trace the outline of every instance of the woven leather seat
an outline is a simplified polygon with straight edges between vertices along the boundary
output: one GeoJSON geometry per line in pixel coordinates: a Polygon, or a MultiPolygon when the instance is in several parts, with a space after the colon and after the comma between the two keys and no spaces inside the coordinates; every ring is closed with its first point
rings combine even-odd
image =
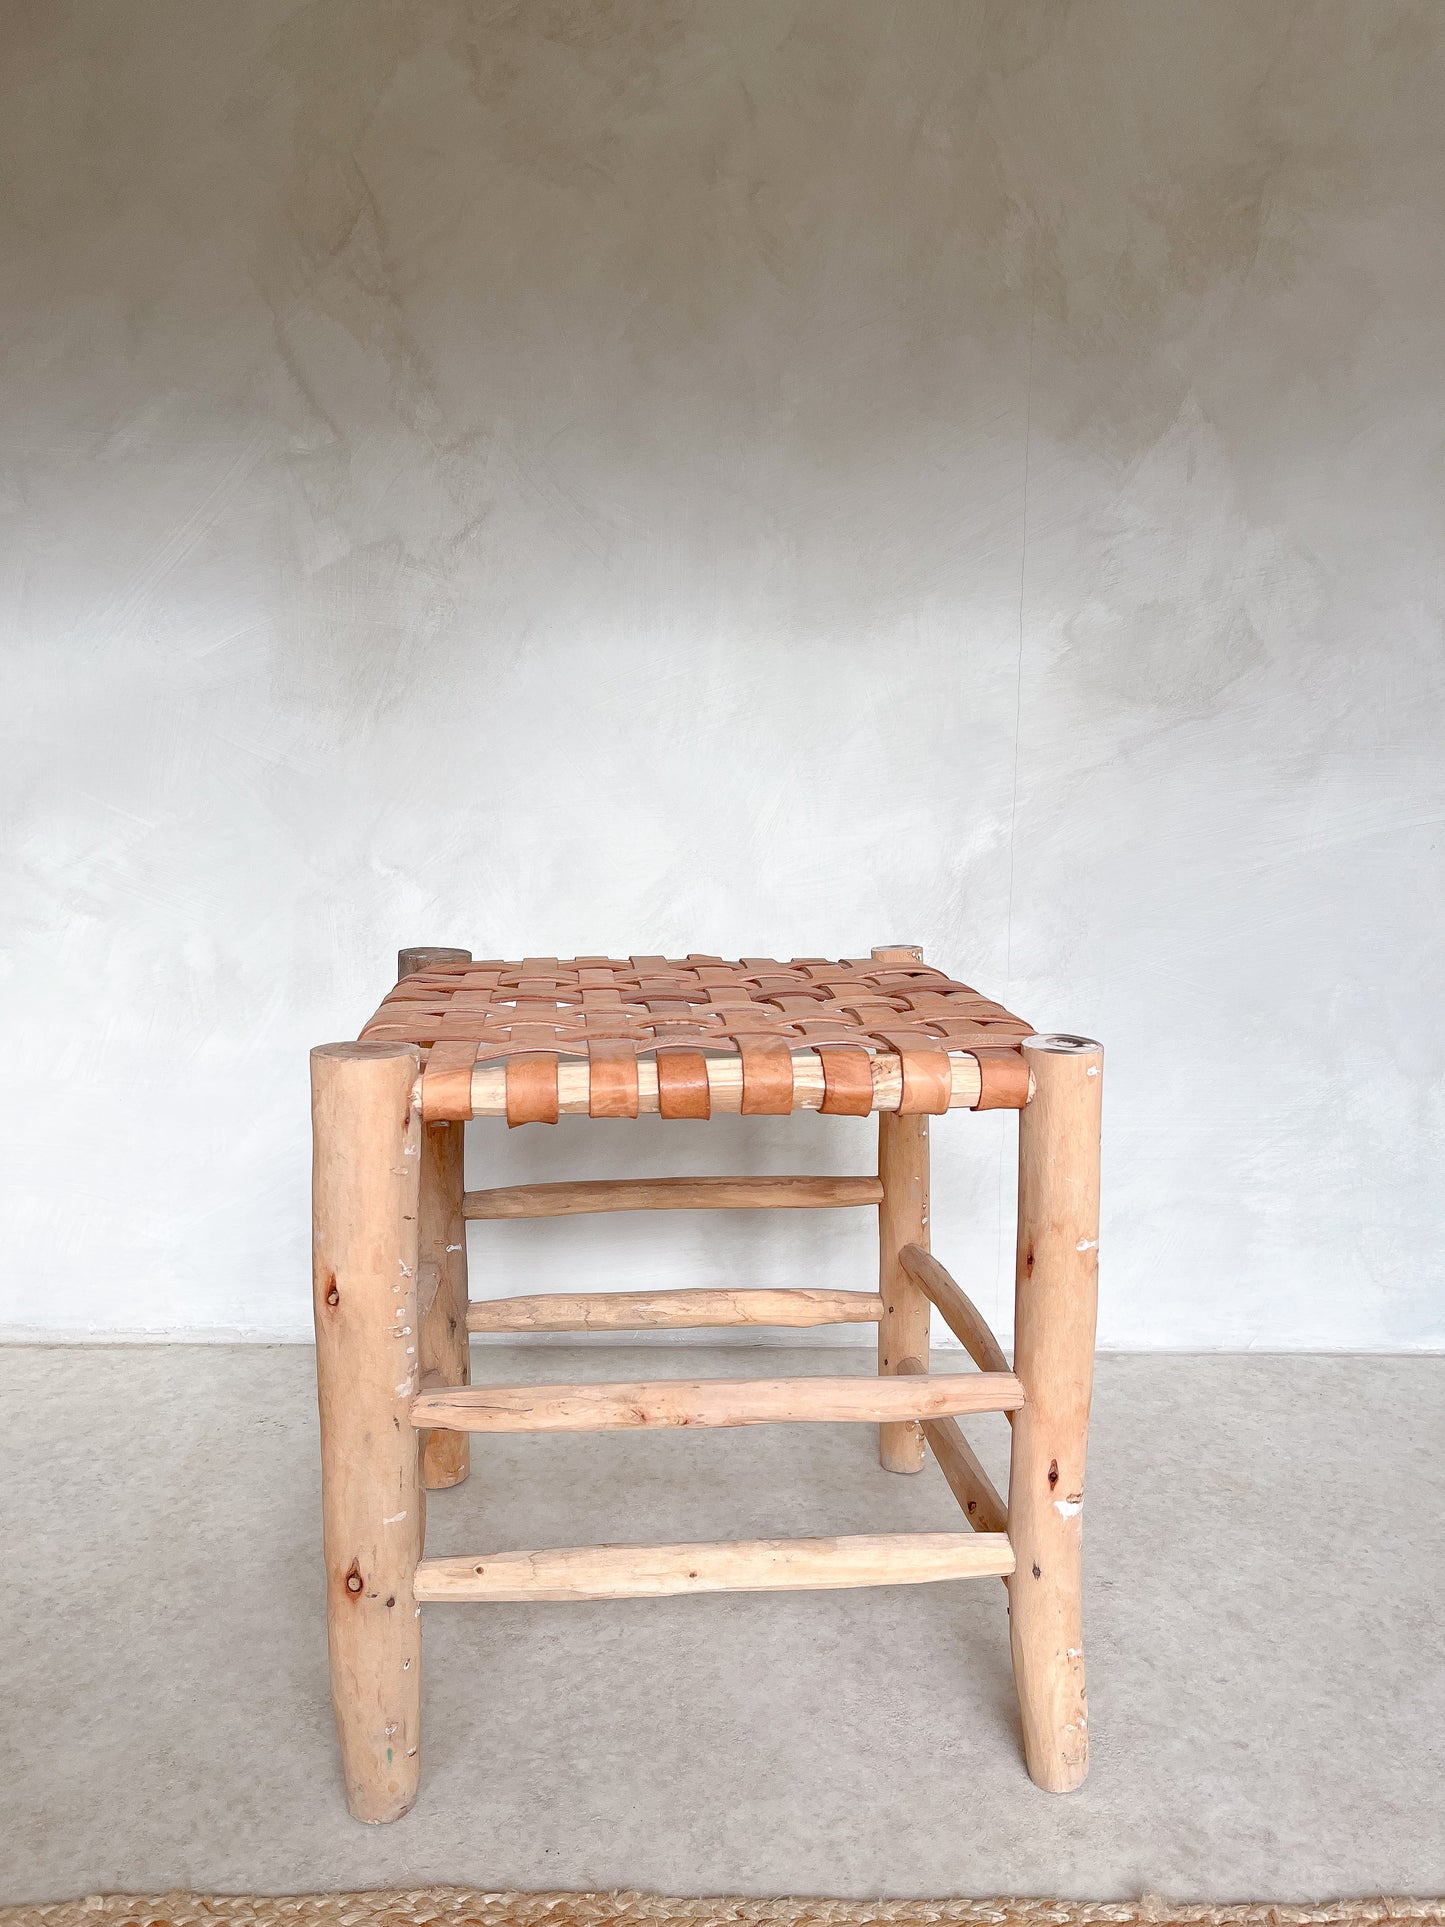
{"type": "Polygon", "coordinates": [[[881,1108],[938,1115],[952,1108],[1021,1108],[1028,1098],[1028,1071],[1018,1048],[1033,1028],[970,987],[919,961],[742,958],[736,962],[694,953],[679,961],[650,956],[436,962],[399,982],[360,1034],[366,1040],[416,1044],[424,1050],[423,1113],[428,1121],[465,1120],[478,1114],[473,1081],[478,1066],[499,1066],[508,1123],[554,1122],[564,1107],[599,1117],[636,1117],[645,1108],[669,1118],[705,1118],[724,1107],[759,1116],[809,1108],[829,1114],[864,1115],[881,1108]],[[565,1059],[586,1065],[585,1102],[563,1103],[558,1068],[565,1059]],[[738,1076],[709,1075],[708,1057],[735,1058],[738,1076]],[[958,1078],[958,1058],[972,1059],[969,1078],[958,1078]]]}

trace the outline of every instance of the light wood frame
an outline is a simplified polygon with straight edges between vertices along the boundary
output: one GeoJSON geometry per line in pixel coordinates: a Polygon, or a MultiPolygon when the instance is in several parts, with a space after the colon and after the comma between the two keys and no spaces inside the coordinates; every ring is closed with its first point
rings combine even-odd
{"type": "MultiPolygon", "coordinates": [[[[977,1309],[929,1250],[928,1117],[880,1106],[877,1178],[625,1180],[465,1191],[462,1123],[422,1125],[417,1046],[377,1042],[321,1046],[312,1052],[314,1285],[331,1682],[348,1806],[358,1820],[385,1823],[408,1811],[417,1792],[420,1749],[421,1602],[612,1599],[696,1592],[918,1583],[993,1573],[1009,1587],[1011,1648],[1028,1772],[1047,1791],[1077,1788],[1089,1766],[1082,1627],[1082,1512],[1096,1312],[1102,1048],[1090,1039],[1038,1035],[1023,1042],[1031,1093],[1020,1117],[1014,1369],[977,1309]],[[690,1545],[562,1548],[442,1559],[423,1558],[425,1493],[467,1478],[471,1433],[812,1421],[876,1422],[883,1467],[913,1474],[931,1452],[974,1532],[690,1545]],[[622,1210],[858,1207],[879,1211],[879,1292],[814,1289],[581,1293],[468,1302],[465,1221],[622,1210]],[[845,1323],[878,1324],[878,1377],[472,1387],[468,1333],[845,1323]],[[1001,1498],[962,1432],[956,1414],[1004,1411],[1013,1426],[1008,1499],[1001,1498]],[[929,1326],[935,1308],[980,1370],[931,1377],[929,1326]]],[[[419,947],[399,954],[399,978],[434,961],[468,961],[468,951],[419,947]]],[[[922,958],[913,945],[873,951],[882,961],[922,958]]]]}

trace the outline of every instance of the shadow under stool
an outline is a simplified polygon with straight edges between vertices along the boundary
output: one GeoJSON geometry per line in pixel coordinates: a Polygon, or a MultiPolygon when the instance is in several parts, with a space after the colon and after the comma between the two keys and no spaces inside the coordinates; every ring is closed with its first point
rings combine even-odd
{"type": "Polygon", "coordinates": [[[1082,1507],[1096,1312],[1102,1048],[1086,1038],[1043,1035],[900,945],[854,960],[686,957],[475,960],[463,949],[403,950],[398,981],[358,1040],[312,1051],[314,1282],[331,1685],[349,1807],[359,1821],[390,1822],[413,1805],[419,1774],[422,1603],[433,1601],[572,1601],[701,1592],[867,1586],[997,1575],[1008,1585],[1011,1653],[1029,1775],[1050,1792],[1077,1788],[1089,1765],[1081,1606],[1082,1507]],[[618,1545],[425,1558],[425,1492],[466,1478],[472,1434],[738,1425],[786,1421],[876,1422],[884,1468],[917,1473],[931,1449],[973,1531],[649,1546],[618,1545]],[[879,1291],[707,1289],[555,1294],[468,1302],[465,1221],[621,1210],[876,1207],[880,1241],[879,1291]],[[685,1119],[800,1112],[879,1117],[877,1177],[633,1178],[464,1190],[465,1121],[556,1122],[558,1116],[685,1119]],[[853,1321],[878,1325],[878,1376],[481,1387],[470,1383],[469,1334],[750,1326],[802,1327],[853,1321]],[[1020,1113],[1014,1369],[982,1316],[929,1250],[929,1116],[1002,1107],[1020,1113]],[[966,1442],[957,1415],[1004,1411],[1013,1425],[1007,1504],[966,1442]],[[930,1316],[935,1307],[979,1371],[930,1376],[930,1316]]]}

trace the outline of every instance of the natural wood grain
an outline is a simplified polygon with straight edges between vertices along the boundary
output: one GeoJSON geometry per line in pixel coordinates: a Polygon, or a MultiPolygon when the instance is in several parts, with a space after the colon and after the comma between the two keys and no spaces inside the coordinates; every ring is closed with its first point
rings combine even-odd
{"type": "MultiPolygon", "coordinates": [[[[901,1251],[910,1244],[926,1250],[929,1239],[929,1117],[888,1111],[879,1114],[879,1177],[885,1194],[879,1207],[880,1291],[885,1306],[878,1333],[878,1368],[881,1376],[899,1373],[911,1360],[926,1372],[930,1353],[930,1313],[927,1299],[901,1264],[901,1251]]],[[[899,1473],[917,1473],[924,1463],[924,1437],[916,1422],[880,1426],[879,1455],[883,1469],[899,1473]]],[[[873,949],[872,956],[878,962],[923,961],[921,948],[908,945],[873,949]]]]}
{"type": "Polygon", "coordinates": [[[700,1209],[829,1208],[876,1205],[882,1196],[880,1182],[874,1177],[788,1176],[622,1179],[526,1184],[465,1193],[463,1211],[468,1220],[526,1219],[607,1212],[700,1209]]]}
{"type": "Polygon", "coordinates": [[[1014,1558],[1006,1536],[999,1534],[930,1533],[673,1545],[584,1547],[422,1560],[415,1575],[417,1600],[517,1602],[599,1600],[738,1590],[790,1590],[923,1583],[1011,1572],[1014,1558]]]}
{"type": "MultiPolygon", "coordinates": [[[[420,1267],[420,1360],[423,1373],[435,1373],[442,1384],[467,1384],[470,1377],[470,1352],[467,1329],[468,1284],[465,1227],[461,1213],[464,1149],[463,1123],[425,1124],[422,1131],[419,1237],[420,1267]]],[[[430,1489],[445,1489],[464,1481],[470,1469],[470,1443],[462,1436],[442,1429],[427,1436],[423,1451],[423,1483],[430,1489]]]]}
{"type": "Polygon", "coordinates": [[[413,1426],[449,1425],[472,1432],[555,1432],[679,1426],[726,1427],[775,1422],[898,1421],[965,1412],[1008,1409],[1022,1401],[1022,1388],[1012,1375],[965,1374],[922,1378],[831,1377],[741,1380],[672,1380],[620,1383],[484,1386],[422,1392],[411,1404],[413,1426]]]}
{"type": "Polygon", "coordinates": [[[311,1052],[313,1123],[313,1272],[321,1446],[323,1527],[331,1682],[348,1802],[357,1819],[381,1823],[406,1813],[416,1795],[420,1726],[420,1627],[411,1587],[423,1540],[423,1497],[418,1436],[408,1421],[418,1381],[418,1240],[420,1121],[412,1100],[420,1055],[414,1045],[361,1044],[326,1045],[311,1052]]]}
{"type": "MultiPolygon", "coordinates": [[[[1004,1533],[1007,1529],[1007,1508],[981,1463],[973,1452],[956,1420],[950,1417],[922,1420],[921,1427],[925,1440],[968,1521],[977,1531],[1004,1533]]],[[[921,1369],[915,1361],[904,1368],[916,1373],[921,1369]]]]}
{"type": "Polygon", "coordinates": [[[1015,1368],[1028,1394],[1013,1430],[1008,1519],[1018,1564],[1010,1589],[1010,1637],[1028,1769],[1035,1782],[1049,1791],[1069,1791],[1081,1784],[1089,1767],[1082,1623],[1082,1509],[1096,1320],[1102,1048],[1089,1040],[1040,1037],[1023,1045],[1035,1079],[1035,1097],[1020,1115],[1019,1202],[1016,1275],[1015,1368]]]}
{"type": "Polygon", "coordinates": [[[1007,1531],[1007,1508],[954,1418],[924,1420],[922,1427],[926,1441],[970,1524],[984,1533],[1007,1531]]]}
{"type": "Polygon", "coordinates": [[[876,1293],[814,1289],[787,1290],[754,1288],[733,1291],[700,1288],[669,1291],[540,1294],[471,1304],[466,1323],[472,1332],[602,1331],[741,1326],[809,1327],[830,1324],[875,1322],[881,1314],[882,1302],[876,1293]]]}
{"type": "MultiPolygon", "coordinates": [[[[470,1354],[465,1321],[468,1298],[467,1255],[461,1206],[464,1183],[464,1126],[459,1122],[424,1125],[421,1143],[418,1292],[420,1321],[420,1359],[422,1372],[445,1384],[467,1384],[470,1377],[470,1354]]],[[[429,1489],[447,1489],[464,1481],[470,1470],[470,1442],[464,1436],[440,1429],[424,1437],[422,1449],[423,1484],[429,1489]]],[[[398,952],[398,981],[437,962],[471,962],[469,950],[431,946],[411,946],[398,952]]]]}

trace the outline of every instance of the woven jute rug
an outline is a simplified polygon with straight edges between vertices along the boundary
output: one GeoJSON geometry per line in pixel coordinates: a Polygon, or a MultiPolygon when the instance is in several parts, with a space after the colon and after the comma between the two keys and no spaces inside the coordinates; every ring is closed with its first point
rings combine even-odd
{"type": "Polygon", "coordinates": [[[672,1898],[635,1893],[504,1893],[434,1888],[430,1889],[271,1897],[202,1895],[179,1892],[156,1896],[96,1896],[66,1902],[0,1907],[0,1927],[674,1927],[868,1927],[1397,1927],[1445,1927],[1445,1900],[1366,1899],[1309,1905],[1251,1904],[1215,1905],[1169,1902],[1153,1896],[1122,1903],[1089,1903],[1026,1899],[907,1901],[848,1901],[813,1898],[672,1898]]]}

